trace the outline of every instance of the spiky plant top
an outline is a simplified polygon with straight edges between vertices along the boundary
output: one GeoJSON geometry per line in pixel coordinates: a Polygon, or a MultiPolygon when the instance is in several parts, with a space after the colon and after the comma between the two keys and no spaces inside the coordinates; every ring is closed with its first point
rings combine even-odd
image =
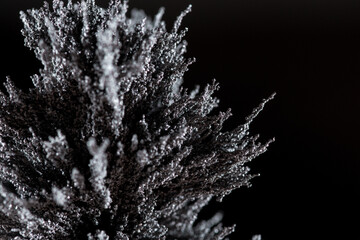
{"type": "Polygon", "coordinates": [[[200,210],[214,197],[220,199],[233,190],[249,183],[252,176],[244,164],[265,151],[269,143],[259,144],[254,137],[248,135],[249,124],[268,100],[264,101],[246,120],[244,124],[228,132],[221,132],[222,124],[230,115],[230,111],[209,114],[219,101],[211,95],[219,86],[215,83],[208,85],[200,92],[196,89],[189,93],[181,87],[182,77],[193,59],[185,59],[186,43],[183,38],[187,29],[179,31],[181,21],[190,8],[182,12],[169,32],[162,21],[163,9],[152,20],[141,11],[132,11],[130,19],[126,15],[127,3],[116,0],[111,2],[107,9],[100,8],[91,0],[76,3],[54,0],[52,9],[46,2],[39,10],[33,9],[21,14],[26,46],[33,50],[43,66],[38,75],[32,76],[34,87],[27,92],[20,91],[8,78],[5,84],[8,94],[0,93],[0,239],[119,239],[222,239],[233,231],[234,227],[222,227],[220,214],[211,219],[194,224],[200,210]]]}

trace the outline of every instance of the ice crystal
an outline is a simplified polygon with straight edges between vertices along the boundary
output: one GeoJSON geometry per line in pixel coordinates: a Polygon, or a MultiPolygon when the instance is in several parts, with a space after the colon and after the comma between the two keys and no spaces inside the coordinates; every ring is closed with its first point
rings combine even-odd
{"type": "Polygon", "coordinates": [[[162,19],[164,8],[152,19],[140,11],[131,10],[131,17],[127,16],[127,1],[113,0],[106,9],[97,6],[93,0],[76,3],[54,0],[51,7],[45,2],[42,8],[20,13],[24,26],[25,45],[33,50],[43,65],[38,74],[31,77],[34,87],[27,92],[18,89],[9,78],[4,83],[8,93],[0,93],[0,239],[87,239],[91,240],[122,239],[222,239],[234,231],[234,226],[222,227],[220,213],[209,220],[196,221],[199,212],[214,197],[220,200],[234,189],[248,185],[253,176],[245,164],[266,150],[271,140],[264,144],[256,143],[257,136],[248,136],[249,125],[270,98],[263,101],[246,120],[244,124],[230,131],[221,131],[224,121],[231,115],[230,111],[216,113],[212,112],[219,100],[212,96],[219,86],[216,82],[209,84],[201,91],[197,88],[189,93],[181,85],[184,74],[194,59],[184,58],[187,43],[183,39],[187,29],[180,30],[182,18],[190,11],[191,7],[182,12],[168,32],[162,19]]]}

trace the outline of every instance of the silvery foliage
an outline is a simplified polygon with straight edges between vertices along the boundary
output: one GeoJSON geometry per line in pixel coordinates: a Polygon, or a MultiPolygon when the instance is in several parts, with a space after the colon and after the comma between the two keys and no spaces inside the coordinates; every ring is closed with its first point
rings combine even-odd
{"type": "Polygon", "coordinates": [[[42,8],[20,13],[24,26],[23,32],[26,46],[33,50],[43,66],[39,73],[31,77],[35,87],[26,92],[16,88],[9,77],[5,83],[7,93],[0,94],[0,239],[87,239],[91,240],[120,239],[222,239],[233,231],[234,227],[222,227],[220,213],[206,221],[196,221],[198,213],[214,197],[220,200],[234,189],[249,185],[249,181],[253,176],[244,164],[265,151],[271,141],[261,144],[256,142],[258,136],[248,136],[249,125],[269,99],[263,101],[246,120],[245,124],[226,132],[221,131],[224,121],[231,115],[230,111],[209,114],[219,103],[212,95],[219,85],[214,82],[208,85],[200,92],[198,88],[190,92],[181,87],[182,77],[194,60],[185,58],[186,44],[183,38],[187,30],[179,30],[182,19],[191,9],[183,11],[169,32],[162,21],[163,9],[152,20],[141,11],[132,11],[130,19],[126,15],[128,2],[112,1],[107,9],[100,8],[91,0],[76,3],[54,0],[51,8],[46,2],[42,8]]]}

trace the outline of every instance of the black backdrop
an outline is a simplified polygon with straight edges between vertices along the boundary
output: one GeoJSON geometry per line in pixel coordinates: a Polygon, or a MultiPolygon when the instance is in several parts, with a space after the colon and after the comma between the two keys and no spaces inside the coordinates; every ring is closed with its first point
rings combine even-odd
{"type": "MultiPolygon", "coordinates": [[[[252,125],[252,133],[260,133],[263,141],[275,135],[276,141],[266,153],[251,163],[252,171],[261,173],[260,177],[254,179],[252,188],[237,189],[221,203],[212,203],[201,215],[207,217],[220,210],[225,214],[224,225],[237,224],[237,232],[231,235],[231,239],[250,239],[253,234],[261,233],[264,239],[353,239],[360,239],[359,223],[360,185],[359,117],[360,101],[358,80],[360,73],[360,1],[349,0],[173,0],[130,0],[130,6],[144,9],[153,16],[161,5],[166,7],[165,18],[169,27],[177,15],[191,3],[194,10],[184,19],[184,25],[190,28],[187,37],[189,43],[188,56],[195,56],[197,60],[185,77],[185,86],[191,87],[198,83],[202,86],[216,77],[222,88],[216,95],[221,99],[220,109],[232,108],[234,115],[228,122],[228,128],[243,122],[245,116],[264,98],[276,91],[277,95],[252,125]]],[[[37,72],[40,66],[33,54],[23,46],[23,39],[20,33],[21,23],[18,17],[18,11],[43,5],[41,0],[1,0],[0,5],[1,62],[0,69],[1,82],[9,74],[19,87],[31,87],[29,76],[37,72]]],[[[99,4],[105,6],[107,1],[98,0],[99,4]]]]}

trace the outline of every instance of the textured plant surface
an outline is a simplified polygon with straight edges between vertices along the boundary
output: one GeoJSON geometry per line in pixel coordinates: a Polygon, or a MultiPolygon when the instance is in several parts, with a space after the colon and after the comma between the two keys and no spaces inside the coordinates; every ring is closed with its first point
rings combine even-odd
{"type": "Polygon", "coordinates": [[[248,136],[249,125],[269,99],[263,101],[246,120],[244,124],[228,132],[221,131],[224,121],[231,115],[230,111],[212,113],[219,101],[211,96],[218,87],[217,83],[208,84],[201,92],[198,88],[190,92],[181,87],[182,77],[193,60],[185,58],[186,44],[183,38],[187,29],[179,31],[181,20],[190,8],[182,12],[168,33],[162,20],[163,8],[152,20],[141,11],[131,11],[131,17],[126,17],[127,3],[114,0],[106,10],[99,7],[91,0],[73,4],[55,0],[51,8],[46,2],[42,8],[21,13],[26,46],[33,50],[43,66],[38,75],[31,76],[34,86],[28,93],[17,89],[9,79],[4,83],[8,93],[0,93],[0,239],[7,239],[181,239],[222,239],[232,232],[234,227],[222,227],[219,213],[209,220],[196,221],[198,213],[214,196],[220,200],[234,189],[248,185],[252,176],[244,164],[265,151],[270,141],[264,144],[256,143],[257,136],[248,136]]]}

